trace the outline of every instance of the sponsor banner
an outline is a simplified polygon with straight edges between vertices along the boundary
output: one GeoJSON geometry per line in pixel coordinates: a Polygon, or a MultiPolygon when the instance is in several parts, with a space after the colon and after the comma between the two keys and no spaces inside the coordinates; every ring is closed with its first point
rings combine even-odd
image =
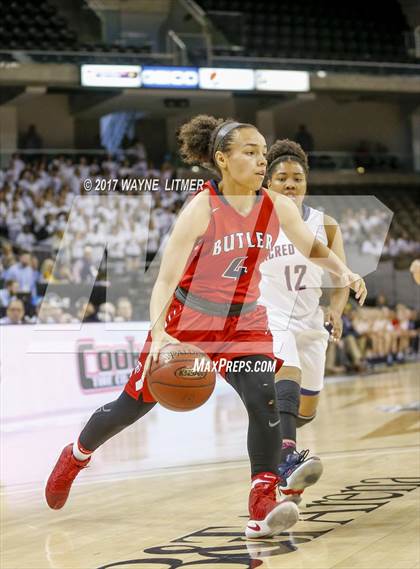
{"type": "Polygon", "coordinates": [[[254,90],[255,86],[254,71],[250,69],[220,68],[210,68],[204,67],[199,69],[199,85],[201,89],[226,90],[254,90]]]}
{"type": "Polygon", "coordinates": [[[112,399],[109,392],[121,391],[137,361],[137,357],[147,336],[148,322],[129,323],[84,324],[76,331],[74,325],[2,326],[0,332],[1,381],[0,386],[2,420],[41,417],[46,414],[75,410],[92,409],[112,399]]]}
{"type": "Polygon", "coordinates": [[[104,87],[127,88],[135,88],[141,86],[141,66],[131,65],[95,65],[87,64],[81,66],[81,85],[91,87],[104,87]]]}
{"type": "MultiPolygon", "coordinates": [[[[117,397],[126,383],[132,370],[136,366],[138,355],[142,348],[149,329],[149,322],[93,323],[58,325],[44,325],[0,326],[0,357],[1,369],[0,392],[0,415],[3,423],[39,419],[72,412],[83,411],[90,412],[117,397]]],[[[217,382],[219,391],[232,390],[225,381],[217,382]]],[[[180,414],[164,411],[172,416],[180,414]]],[[[208,408],[205,413],[212,413],[208,408]]]]}
{"type": "Polygon", "coordinates": [[[256,91],[304,92],[310,90],[310,80],[309,73],[305,71],[299,71],[232,68],[202,67],[143,66],[131,65],[105,65],[83,64],[81,68],[81,85],[89,87],[134,88],[144,87],[150,88],[225,90],[238,91],[256,91]]]}
{"type": "Polygon", "coordinates": [[[190,89],[194,89],[198,88],[199,81],[198,72],[198,68],[184,67],[172,67],[150,66],[144,66],[142,73],[142,83],[143,87],[154,88],[167,88],[190,89]]]}
{"type": "Polygon", "coordinates": [[[309,73],[304,71],[263,70],[255,70],[255,86],[256,90],[265,91],[305,92],[310,90],[310,86],[309,73]]]}

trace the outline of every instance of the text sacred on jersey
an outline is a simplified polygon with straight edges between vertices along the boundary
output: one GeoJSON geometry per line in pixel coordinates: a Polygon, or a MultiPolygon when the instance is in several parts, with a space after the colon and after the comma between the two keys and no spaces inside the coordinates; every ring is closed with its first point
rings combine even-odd
{"type": "Polygon", "coordinates": [[[288,244],[275,245],[271,250],[267,258],[267,260],[282,256],[294,255],[296,251],[294,245],[291,243],[286,243],[288,244]]]}
{"type": "Polygon", "coordinates": [[[236,249],[250,248],[271,249],[273,241],[273,238],[271,234],[257,231],[255,233],[249,231],[245,232],[237,232],[224,236],[223,239],[219,239],[214,242],[213,255],[218,255],[224,252],[234,251],[236,249]]]}

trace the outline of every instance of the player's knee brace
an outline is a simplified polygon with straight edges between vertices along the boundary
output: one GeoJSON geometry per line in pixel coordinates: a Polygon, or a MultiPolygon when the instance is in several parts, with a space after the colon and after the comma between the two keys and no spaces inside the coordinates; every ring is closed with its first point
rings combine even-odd
{"type": "Polygon", "coordinates": [[[267,377],[257,376],[259,377],[254,378],[253,385],[246,388],[244,400],[248,413],[270,415],[273,413],[277,413],[276,395],[273,381],[267,381],[267,377]]]}
{"type": "Polygon", "coordinates": [[[315,412],[312,416],[304,416],[298,415],[297,418],[296,424],[297,428],[303,427],[305,425],[309,423],[315,418],[316,414],[315,412]]]}
{"type": "Polygon", "coordinates": [[[275,384],[279,411],[282,412],[289,413],[297,417],[299,408],[300,398],[300,385],[294,381],[289,380],[285,379],[281,379],[275,384]]]}
{"type": "MultiPolygon", "coordinates": [[[[247,410],[248,414],[261,415],[261,414],[271,418],[272,414],[278,413],[276,394],[273,375],[262,372],[241,372],[229,374],[228,380],[238,393],[243,401],[247,410]]],[[[270,359],[260,356],[248,356],[248,360],[255,363],[258,360],[270,359]]]]}

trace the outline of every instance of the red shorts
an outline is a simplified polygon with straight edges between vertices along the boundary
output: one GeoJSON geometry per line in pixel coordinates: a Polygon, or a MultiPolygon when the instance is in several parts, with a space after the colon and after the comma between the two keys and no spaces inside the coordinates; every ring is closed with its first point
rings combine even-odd
{"type": "MultiPolygon", "coordinates": [[[[257,355],[263,355],[272,359],[276,359],[273,353],[273,340],[268,325],[265,307],[259,305],[251,312],[238,316],[232,316],[224,317],[208,315],[189,308],[174,298],[168,310],[165,328],[166,332],[180,341],[193,344],[202,349],[215,363],[223,358],[228,361],[242,356],[257,355]]],[[[143,367],[147,358],[152,340],[150,331],[139,357],[137,365],[132,372],[125,387],[125,392],[136,400],[142,395],[144,401],[149,402],[155,401],[149,390],[146,379],[142,382],[143,367]]],[[[277,359],[277,370],[281,367],[282,361],[277,359]]]]}

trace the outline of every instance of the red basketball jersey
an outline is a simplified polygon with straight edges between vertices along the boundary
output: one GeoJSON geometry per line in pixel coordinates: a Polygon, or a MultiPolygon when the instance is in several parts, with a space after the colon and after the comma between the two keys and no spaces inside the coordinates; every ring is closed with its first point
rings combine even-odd
{"type": "Polygon", "coordinates": [[[179,285],[194,294],[214,302],[234,304],[256,301],[260,297],[259,286],[261,276],[259,268],[275,242],[279,232],[279,221],[272,201],[265,190],[261,189],[257,194],[254,206],[249,214],[244,216],[237,212],[227,201],[221,193],[215,180],[204,183],[203,189],[209,189],[209,196],[212,213],[210,222],[205,233],[197,242],[188,261],[186,270],[179,285]]]}

